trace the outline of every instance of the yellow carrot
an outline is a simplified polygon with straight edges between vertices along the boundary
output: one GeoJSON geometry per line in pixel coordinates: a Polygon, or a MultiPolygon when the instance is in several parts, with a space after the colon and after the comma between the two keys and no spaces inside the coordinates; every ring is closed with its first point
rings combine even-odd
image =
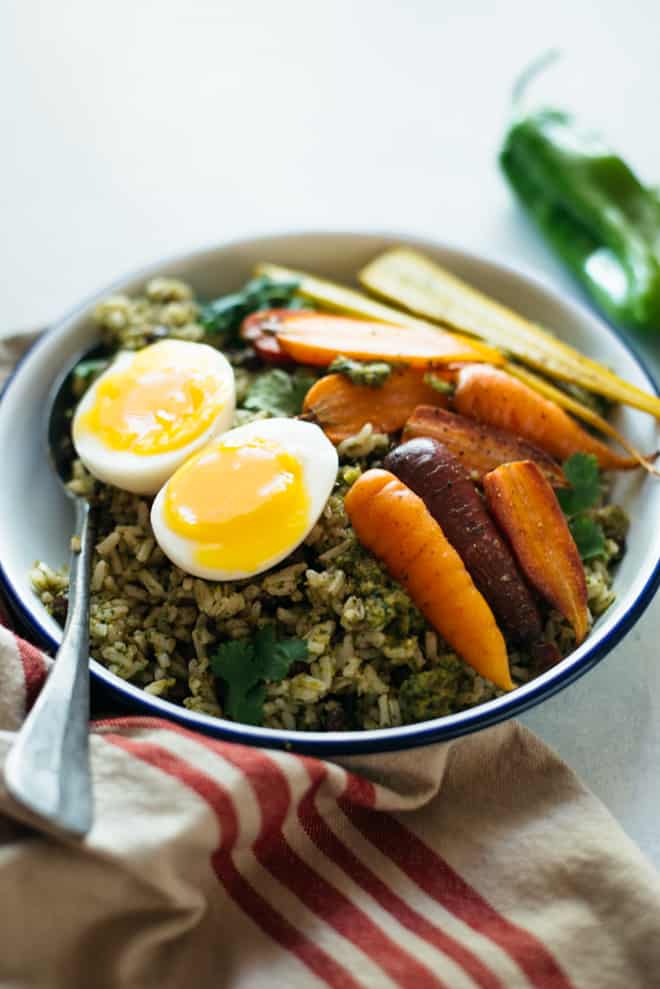
{"type": "Polygon", "coordinates": [[[359,278],[368,290],[404,307],[409,311],[456,331],[472,334],[494,346],[503,348],[525,363],[557,379],[577,383],[589,390],[640,409],[660,419],[660,399],[623,380],[605,366],[581,353],[546,330],[471,286],[423,255],[406,247],[396,247],[373,259],[360,273],[359,278]]]}

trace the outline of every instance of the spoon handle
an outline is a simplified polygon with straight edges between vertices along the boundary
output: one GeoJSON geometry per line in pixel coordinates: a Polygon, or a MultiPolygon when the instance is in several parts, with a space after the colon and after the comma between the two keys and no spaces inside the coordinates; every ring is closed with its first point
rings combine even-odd
{"type": "Polygon", "coordinates": [[[5,780],[8,791],[17,801],[64,830],[82,837],[91,829],[93,814],[88,728],[89,716],[89,594],[94,533],[92,511],[86,499],[76,498],[76,531],[80,540],[80,551],[72,553],[67,618],[62,641],[49,675],[10,752],[5,765],[5,780]]]}

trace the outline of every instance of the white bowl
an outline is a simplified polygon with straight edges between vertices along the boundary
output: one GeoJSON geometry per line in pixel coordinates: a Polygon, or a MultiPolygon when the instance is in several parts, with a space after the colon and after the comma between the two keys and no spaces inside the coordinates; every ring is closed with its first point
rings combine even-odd
{"type": "MultiPolygon", "coordinates": [[[[0,449],[2,456],[0,495],[0,582],[16,611],[40,642],[55,649],[61,638],[61,630],[31,591],[27,572],[37,558],[57,567],[67,561],[74,513],[45,460],[43,409],[55,376],[93,343],[96,335],[89,314],[98,300],[115,291],[138,292],[155,273],[180,277],[190,282],[200,297],[211,298],[234,289],[248,278],[256,262],[264,260],[299,268],[345,282],[354,281],[356,272],[371,258],[393,244],[409,242],[458,275],[523,314],[545,324],[584,353],[615,369],[622,377],[648,391],[658,393],[649,374],[613,330],[584,309],[559,297],[539,282],[492,261],[442,245],[395,236],[348,233],[306,233],[251,239],[159,262],[104,289],[56,325],[31,349],[5,387],[0,404],[0,449]]],[[[92,661],[91,669],[123,702],[161,716],[167,716],[208,733],[245,743],[290,748],[322,755],[408,748],[468,733],[522,712],[574,681],[611,650],[644,611],[660,581],[660,484],[640,470],[618,476],[611,497],[626,508],[632,521],[626,552],[615,578],[616,601],[598,621],[584,644],[550,671],[512,693],[463,712],[416,725],[360,732],[307,733],[245,726],[195,713],[143,692],[92,661]]],[[[618,410],[615,422],[640,450],[658,449],[659,431],[652,417],[627,409],[618,410]]]]}

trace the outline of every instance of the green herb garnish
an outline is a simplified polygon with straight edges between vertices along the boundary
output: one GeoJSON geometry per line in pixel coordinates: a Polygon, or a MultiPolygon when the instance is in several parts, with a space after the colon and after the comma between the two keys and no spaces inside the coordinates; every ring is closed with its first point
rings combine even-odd
{"type": "Polygon", "coordinates": [[[328,373],[337,373],[345,375],[356,385],[364,385],[372,387],[381,387],[393,371],[393,365],[383,361],[369,362],[361,362],[339,354],[328,367],[328,373]]]}
{"type": "Polygon", "coordinates": [[[563,463],[564,473],[571,487],[557,490],[557,497],[563,512],[569,520],[569,526],[582,560],[587,560],[605,553],[605,538],[602,526],[588,512],[595,507],[601,496],[600,472],[597,459],[593,454],[575,453],[563,463]]]}
{"type": "Polygon", "coordinates": [[[110,362],[109,357],[104,359],[94,359],[82,360],[74,367],[74,375],[79,378],[86,379],[97,375],[103,371],[109,366],[110,362]]]}
{"type": "Polygon", "coordinates": [[[441,394],[450,395],[454,393],[456,387],[454,383],[445,380],[437,375],[430,373],[424,375],[423,382],[441,394]]]}
{"type": "Polygon", "coordinates": [[[589,508],[594,507],[600,496],[600,473],[597,459],[593,454],[575,453],[563,463],[564,473],[569,483],[570,487],[566,489],[558,489],[557,495],[564,514],[571,517],[589,508]]]}
{"type": "Polygon", "coordinates": [[[569,528],[583,561],[603,555],[606,547],[604,534],[601,525],[588,515],[582,514],[569,520],[569,528]]]}
{"type": "Polygon", "coordinates": [[[293,638],[277,641],[273,625],[268,625],[258,631],[252,639],[241,639],[222,643],[211,660],[212,672],[224,682],[226,687],[225,712],[233,720],[247,724],[260,725],[263,718],[263,705],[266,698],[266,682],[277,682],[285,678],[294,662],[304,660],[309,652],[305,640],[293,638]]]}
{"type": "Polygon", "coordinates": [[[296,295],[299,284],[298,280],[278,281],[262,275],[249,281],[240,291],[223,296],[202,306],[199,319],[207,334],[221,338],[223,344],[236,341],[243,319],[251,313],[270,308],[309,308],[309,304],[296,295]]]}
{"type": "Polygon", "coordinates": [[[75,398],[79,399],[96,379],[108,368],[111,362],[109,358],[101,359],[89,359],[81,361],[77,364],[73,370],[72,377],[72,390],[75,398]]]}
{"type": "Polygon", "coordinates": [[[290,417],[299,414],[301,411],[305,395],[316,379],[301,368],[289,373],[281,369],[274,369],[260,374],[251,385],[243,403],[244,407],[252,411],[264,411],[274,416],[290,417]]]}

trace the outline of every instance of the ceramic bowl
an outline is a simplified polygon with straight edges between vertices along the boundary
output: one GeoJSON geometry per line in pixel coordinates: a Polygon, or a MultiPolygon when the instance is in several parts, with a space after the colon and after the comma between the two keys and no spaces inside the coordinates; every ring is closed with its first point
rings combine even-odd
{"type": "MultiPolygon", "coordinates": [[[[27,572],[37,558],[57,567],[67,560],[73,518],[71,505],[61,491],[45,459],[43,410],[55,377],[94,342],[95,332],[90,315],[97,300],[113,292],[138,293],[148,279],[157,273],[189,280],[200,297],[210,298],[234,289],[247,279],[257,261],[268,260],[350,283],[369,259],[393,244],[405,242],[418,247],[447,268],[513,309],[544,324],[584,353],[615,369],[622,377],[644,389],[658,393],[649,374],[615,332],[589,312],[556,294],[538,281],[488,259],[439,244],[402,237],[352,233],[305,233],[245,240],[162,261],[101,290],[49,330],[29,352],[6,385],[0,403],[0,449],[2,456],[0,495],[0,580],[8,600],[36,640],[55,650],[62,632],[32,592],[27,572]]],[[[142,713],[168,717],[206,733],[247,744],[289,748],[319,755],[400,750],[456,737],[513,717],[571,684],[607,654],[631,628],[653,596],[660,579],[660,484],[639,471],[617,477],[612,496],[628,510],[632,521],[626,553],[615,577],[616,601],[596,623],[588,639],[556,667],[514,692],[460,713],[414,725],[360,732],[305,733],[240,725],[190,711],[142,691],[91,660],[91,671],[119,700],[142,713]]],[[[640,450],[658,449],[658,428],[651,417],[626,408],[616,412],[615,421],[640,450]]]]}

